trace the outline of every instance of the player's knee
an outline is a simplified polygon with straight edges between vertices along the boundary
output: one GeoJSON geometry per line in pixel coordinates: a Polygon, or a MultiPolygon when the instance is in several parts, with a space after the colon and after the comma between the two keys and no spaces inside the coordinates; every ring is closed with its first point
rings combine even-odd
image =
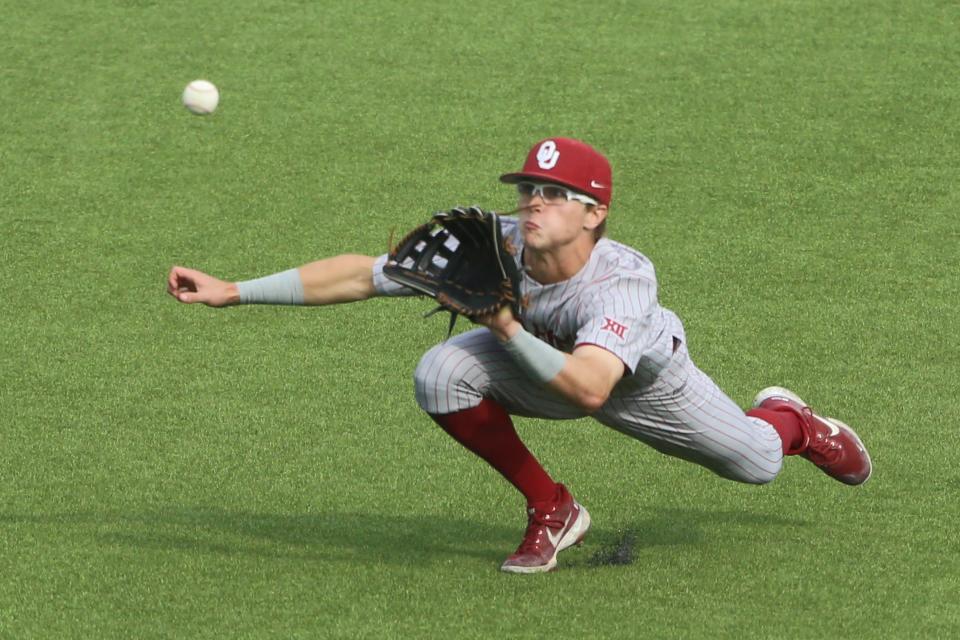
{"type": "Polygon", "coordinates": [[[476,372],[473,358],[458,348],[442,342],[428,351],[421,359],[414,372],[414,382],[416,399],[421,408],[430,413],[447,413],[476,405],[482,397],[482,393],[476,387],[476,372]]]}
{"type": "Polygon", "coordinates": [[[779,466],[776,470],[764,470],[756,471],[748,478],[742,481],[750,484],[762,485],[771,483],[779,474],[779,466]]]}
{"type": "Polygon", "coordinates": [[[414,385],[415,395],[420,406],[425,410],[429,411],[430,409],[424,405],[423,399],[428,398],[435,389],[437,382],[436,378],[431,372],[435,360],[434,353],[439,347],[439,344],[422,356],[414,372],[414,385]]]}
{"type": "Polygon", "coordinates": [[[770,483],[778,476],[782,466],[782,459],[778,462],[766,462],[763,464],[755,464],[745,465],[741,463],[726,465],[713,470],[720,475],[728,479],[747,484],[762,485],[770,483]]]}

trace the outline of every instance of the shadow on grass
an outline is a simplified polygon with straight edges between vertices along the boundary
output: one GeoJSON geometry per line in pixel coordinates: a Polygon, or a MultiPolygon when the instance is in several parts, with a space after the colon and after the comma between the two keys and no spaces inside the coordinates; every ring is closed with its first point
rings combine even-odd
{"type": "MultiPolygon", "coordinates": [[[[32,515],[0,515],[0,525],[48,525],[62,528],[74,540],[87,531],[101,545],[188,553],[285,558],[312,561],[406,565],[470,558],[499,563],[519,542],[523,529],[440,515],[406,516],[343,512],[302,515],[256,513],[215,508],[182,508],[132,514],[116,513],[95,513],[32,515]]],[[[620,531],[593,526],[583,548],[591,556],[563,564],[574,569],[630,564],[636,552],[649,547],[709,544],[709,530],[737,525],[749,525],[757,528],[806,526],[804,522],[760,514],[682,509],[669,509],[630,524],[620,531]]]]}
{"type": "Polygon", "coordinates": [[[711,511],[687,509],[664,509],[654,517],[632,523],[618,531],[591,531],[590,543],[584,546],[592,547],[588,558],[567,565],[573,567],[583,566],[592,568],[633,564],[639,551],[652,547],[686,545],[693,546],[711,544],[711,531],[722,529],[728,530],[734,527],[745,526],[757,533],[777,527],[787,527],[798,528],[807,526],[806,522],[774,515],[735,511],[711,511]]]}

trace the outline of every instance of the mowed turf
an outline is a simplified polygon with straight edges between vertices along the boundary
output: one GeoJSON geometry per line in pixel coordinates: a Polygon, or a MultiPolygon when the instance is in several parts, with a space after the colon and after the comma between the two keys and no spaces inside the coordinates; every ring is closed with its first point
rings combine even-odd
{"type": "Polygon", "coordinates": [[[433,637],[945,638],[960,635],[958,472],[958,222],[960,8],[950,2],[568,2],[53,2],[4,4],[0,30],[0,295],[0,638],[261,637],[433,637]],[[429,301],[407,298],[325,309],[249,307],[218,310],[180,305],[163,292],[169,266],[182,263],[233,280],[263,275],[336,253],[382,254],[390,237],[457,203],[509,209],[514,197],[495,177],[518,167],[532,142],[552,134],[582,137],[609,154],[616,173],[610,235],[647,253],[657,264],[663,303],[682,315],[695,361],[744,407],[760,387],[780,383],[857,428],[872,452],[876,474],[863,488],[843,487],[801,459],[788,459],[778,480],[766,487],[738,486],[585,420],[565,423],[520,419],[517,427],[547,468],[590,509],[595,525],[583,548],[563,553],[554,574],[528,577],[501,575],[497,565],[519,543],[525,522],[522,501],[514,490],[435,427],[413,401],[411,374],[421,354],[445,335],[444,318],[419,319],[429,301]],[[177,103],[184,84],[202,76],[220,85],[222,106],[211,118],[193,117],[177,103]]]}

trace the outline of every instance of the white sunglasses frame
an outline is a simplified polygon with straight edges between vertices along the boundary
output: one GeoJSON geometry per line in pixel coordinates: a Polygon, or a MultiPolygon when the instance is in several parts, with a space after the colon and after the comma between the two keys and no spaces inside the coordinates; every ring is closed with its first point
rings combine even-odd
{"type": "Polygon", "coordinates": [[[538,195],[546,202],[555,202],[555,199],[548,199],[544,193],[544,188],[549,187],[557,189],[563,193],[566,201],[574,200],[589,205],[598,206],[599,202],[590,196],[573,191],[561,185],[554,183],[550,183],[536,182],[528,180],[524,180],[516,183],[517,189],[521,196],[531,197],[538,195]],[[533,191],[528,195],[520,192],[522,185],[530,185],[533,191]]]}

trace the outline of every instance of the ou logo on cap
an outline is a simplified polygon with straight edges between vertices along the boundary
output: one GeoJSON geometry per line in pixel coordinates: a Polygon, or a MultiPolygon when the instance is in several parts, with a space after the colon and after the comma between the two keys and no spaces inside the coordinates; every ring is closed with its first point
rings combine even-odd
{"type": "Polygon", "coordinates": [[[548,170],[553,169],[556,165],[560,157],[560,153],[555,142],[551,140],[547,140],[540,145],[536,156],[538,164],[541,169],[548,170]]]}

